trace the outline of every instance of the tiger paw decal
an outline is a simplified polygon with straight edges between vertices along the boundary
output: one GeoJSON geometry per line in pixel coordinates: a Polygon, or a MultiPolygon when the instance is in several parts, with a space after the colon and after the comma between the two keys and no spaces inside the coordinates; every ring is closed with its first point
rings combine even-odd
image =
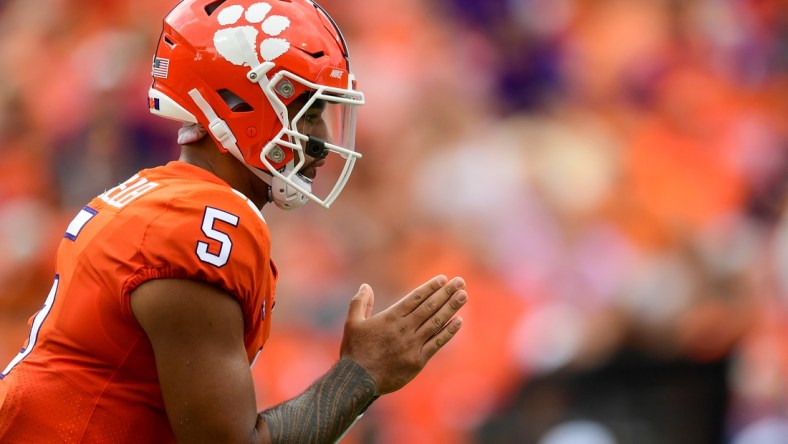
{"type": "Polygon", "coordinates": [[[265,62],[274,60],[288,51],[290,44],[288,40],[277,37],[291,25],[290,19],[280,15],[268,15],[272,9],[271,5],[265,2],[251,4],[247,9],[240,5],[231,5],[224,8],[218,13],[216,19],[221,26],[228,26],[215,33],[213,39],[217,52],[228,61],[236,65],[244,65],[247,58],[243,53],[243,45],[239,45],[237,40],[240,30],[259,61],[265,62]],[[263,39],[258,47],[257,43],[260,32],[263,32],[263,39]]]}

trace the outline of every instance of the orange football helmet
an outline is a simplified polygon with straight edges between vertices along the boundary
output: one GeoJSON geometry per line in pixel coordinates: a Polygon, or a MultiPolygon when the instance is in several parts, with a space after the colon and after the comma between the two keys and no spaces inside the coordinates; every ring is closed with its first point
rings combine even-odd
{"type": "Polygon", "coordinates": [[[203,126],[218,145],[239,159],[271,187],[271,199],[282,209],[298,208],[310,199],[327,208],[336,199],[350,176],[355,162],[361,155],[354,151],[356,108],[364,103],[364,94],[356,90],[356,80],[350,71],[347,47],[340,30],[324,10],[311,0],[184,0],[165,17],[163,29],[153,61],[153,83],[149,91],[149,108],[153,114],[188,123],[197,123],[203,126]],[[337,167],[320,197],[313,189],[312,180],[299,173],[307,160],[307,156],[320,159],[330,155],[337,167]],[[325,107],[322,117],[328,127],[329,141],[300,132],[297,125],[308,109],[317,103],[325,107]],[[309,97],[295,115],[289,115],[287,106],[299,98],[309,97]]]}

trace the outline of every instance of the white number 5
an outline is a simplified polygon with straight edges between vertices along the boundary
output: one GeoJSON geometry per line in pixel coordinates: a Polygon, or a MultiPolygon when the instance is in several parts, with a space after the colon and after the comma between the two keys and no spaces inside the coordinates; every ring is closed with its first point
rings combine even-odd
{"type": "Polygon", "coordinates": [[[197,248],[196,252],[200,260],[218,267],[225,265],[228,261],[232,248],[232,242],[228,234],[215,228],[215,223],[217,219],[235,227],[240,219],[236,216],[227,212],[210,207],[206,207],[202,224],[202,231],[207,238],[217,241],[221,244],[218,254],[209,251],[209,244],[200,240],[197,244],[197,248]]]}

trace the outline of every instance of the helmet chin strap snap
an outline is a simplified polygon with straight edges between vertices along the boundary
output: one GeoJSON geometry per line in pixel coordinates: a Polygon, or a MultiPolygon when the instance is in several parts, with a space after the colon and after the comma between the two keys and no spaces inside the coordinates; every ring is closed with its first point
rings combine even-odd
{"type": "MultiPolygon", "coordinates": [[[[271,197],[275,205],[279,208],[289,210],[301,207],[309,201],[308,197],[303,193],[277,176],[274,176],[270,187],[271,197]]],[[[290,176],[290,180],[303,189],[307,191],[311,191],[312,181],[308,178],[298,173],[290,176]]],[[[282,173],[287,175],[290,165],[282,173]]]]}

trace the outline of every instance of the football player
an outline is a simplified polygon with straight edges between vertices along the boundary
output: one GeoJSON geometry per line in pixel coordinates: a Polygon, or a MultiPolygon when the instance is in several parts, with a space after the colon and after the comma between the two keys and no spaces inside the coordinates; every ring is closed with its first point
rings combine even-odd
{"type": "Polygon", "coordinates": [[[151,443],[182,442],[231,443],[332,442],[339,439],[377,397],[401,388],[419,373],[433,355],[459,331],[463,320],[455,315],[468,299],[463,278],[434,277],[380,313],[373,315],[373,290],[365,283],[350,300],[338,362],[298,397],[258,413],[250,368],[269,335],[277,272],[271,257],[269,230],[259,209],[269,202],[282,209],[295,209],[310,201],[327,208],[337,198],[361,155],[354,150],[355,112],[365,101],[350,70],[347,47],[338,27],[321,7],[310,0],[184,0],[167,15],[153,61],[149,106],[153,114],[183,122],[177,141],[182,145],[180,158],[161,167],[146,169],[87,203],[69,224],[59,249],[52,287],[40,311],[32,319],[30,337],[20,352],[0,373],[0,441],[4,443],[70,443],[74,442],[151,443]]]}

